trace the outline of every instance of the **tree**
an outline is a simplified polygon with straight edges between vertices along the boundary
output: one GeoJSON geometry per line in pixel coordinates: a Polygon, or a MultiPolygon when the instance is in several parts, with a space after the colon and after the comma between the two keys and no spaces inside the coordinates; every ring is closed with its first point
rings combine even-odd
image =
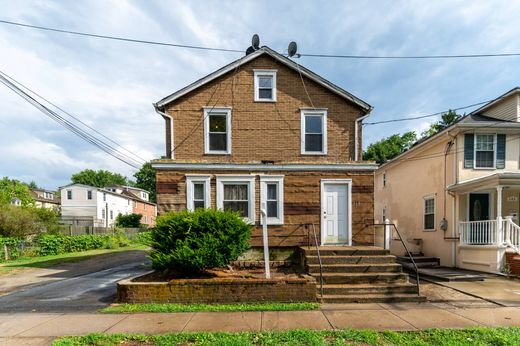
{"type": "Polygon", "coordinates": [[[132,214],[122,215],[123,214],[118,214],[115,221],[115,225],[119,227],[128,228],[137,228],[141,227],[141,222],[142,214],[133,213],[132,214]]]}
{"type": "Polygon", "coordinates": [[[365,152],[363,154],[363,160],[372,161],[376,161],[379,165],[395,157],[411,147],[416,141],[416,136],[415,132],[411,131],[405,133],[402,135],[396,134],[369,145],[365,152]]]}
{"type": "Polygon", "coordinates": [[[73,175],[72,175],[71,179],[73,183],[88,185],[97,187],[102,188],[111,185],[130,185],[133,183],[121,174],[111,172],[106,170],[100,170],[96,171],[91,169],[86,169],[73,175]]]}
{"type": "Polygon", "coordinates": [[[135,173],[134,176],[136,179],[135,186],[150,192],[150,201],[156,204],[156,180],[155,171],[152,167],[149,161],[142,166],[140,170],[135,173]]]}
{"type": "Polygon", "coordinates": [[[429,129],[421,133],[422,138],[428,137],[433,135],[441,131],[451,125],[457,121],[461,118],[461,115],[457,114],[454,110],[450,110],[449,111],[441,115],[441,120],[432,124],[431,125],[429,129]]]}
{"type": "Polygon", "coordinates": [[[0,181],[0,204],[10,204],[13,198],[17,198],[21,200],[22,206],[26,206],[34,204],[34,199],[31,194],[27,185],[17,180],[12,180],[7,177],[2,178],[0,181]]]}

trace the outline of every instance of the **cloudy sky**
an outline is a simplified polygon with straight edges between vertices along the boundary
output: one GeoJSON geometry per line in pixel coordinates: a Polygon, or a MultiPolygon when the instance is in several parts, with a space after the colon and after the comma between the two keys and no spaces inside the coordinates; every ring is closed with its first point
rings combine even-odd
{"type": "MultiPolygon", "coordinates": [[[[252,34],[259,33],[262,43],[280,52],[285,50],[289,41],[297,41],[301,53],[372,55],[420,55],[498,53],[520,53],[520,2],[510,1],[306,1],[143,1],[20,1],[0,0],[0,19],[69,30],[175,43],[246,50],[252,34]]],[[[202,51],[119,42],[54,33],[0,24],[0,69],[139,156],[149,160],[164,154],[163,120],[153,111],[152,103],[237,58],[243,54],[202,51]]],[[[374,106],[369,122],[434,113],[491,99],[520,84],[520,57],[477,59],[427,60],[357,60],[302,57],[299,62],[374,106]]],[[[0,175],[27,181],[33,180],[43,187],[54,189],[69,182],[70,174],[86,168],[107,169],[131,176],[135,170],[68,132],[0,83],[0,175]]],[[[434,118],[430,119],[365,127],[364,145],[397,132],[424,130],[434,118]]]]}

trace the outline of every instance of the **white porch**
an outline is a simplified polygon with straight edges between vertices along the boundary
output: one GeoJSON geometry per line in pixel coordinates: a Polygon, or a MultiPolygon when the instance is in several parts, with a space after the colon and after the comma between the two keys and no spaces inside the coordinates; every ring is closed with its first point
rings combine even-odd
{"type": "Polygon", "coordinates": [[[457,266],[462,268],[496,273],[503,272],[505,264],[505,253],[509,251],[520,253],[520,230],[518,218],[520,213],[520,174],[514,173],[500,173],[454,185],[449,188],[450,192],[454,195],[456,201],[454,214],[459,236],[459,243],[457,247],[457,266]]]}

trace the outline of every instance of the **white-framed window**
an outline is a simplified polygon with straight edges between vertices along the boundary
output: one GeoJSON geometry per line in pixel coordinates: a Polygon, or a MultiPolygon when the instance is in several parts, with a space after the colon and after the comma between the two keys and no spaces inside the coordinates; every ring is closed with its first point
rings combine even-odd
{"type": "Polygon", "coordinates": [[[231,108],[210,108],[206,107],[204,110],[204,122],[205,144],[205,154],[231,154],[231,108]]]}
{"type": "MultiPolygon", "coordinates": [[[[260,180],[261,208],[266,210],[267,214],[267,225],[283,225],[284,221],[284,176],[261,176],[260,180]]],[[[261,221],[263,225],[263,220],[261,217],[261,221]]]]}
{"type": "Polygon", "coordinates": [[[88,190],[87,193],[87,200],[92,200],[92,190],[88,190]]]}
{"type": "Polygon", "coordinates": [[[259,102],[276,102],[277,98],[276,77],[277,70],[262,70],[254,69],[254,101],[259,102]]]}
{"type": "Polygon", "coordinates": [[[143,217],[144,222],[142,223],[146,224],[147,223],[147,219],[146,215],[144,216],[143,217]]]}
{"type": "Polygon", "coordinates": [[[49,199],[53,199],[53,193],[48,192],[44,192],[44,198],[49,199]]]}
{"type": "Polygon", "coordinates": [[[105,213],[106,213],[104,208],[103,207],[102,211],[101,215],[102,213],[101,218],[104,219],[105,219],[105,213]]]}
{"type": "Polygon", "coordinates": [[[496,134],[475,134],[474,161],[475,159],[474,166],[476,168],[495,168],[496,160],[496,134]]]}
{"type": "Polygon", "coordinates": [[[72,190],[68,190],[66,191],[67,195],[67,200],[72,200],[72,190]]]}
{"type": "Polygon", "coordinates": [[[186,176],[186,205],[188,210],[193,211],[198,208],[210,208],[210,176],[186,176]]]}
{"type": "Polygon", "coordinates": [[[106,193],[103,193],[103,201],[106,202],[107,198],[107,197],[106,193]]]}
{"type": "Polygon", "coordinates": [[[327,110],[308,110],[301,110],[301,154],[310,155],[323,155],[327,154],[327,110]]]}
{"type": "Polygon", "coordinates": [[[113,220],[113,210],[110,210],[110,219],[113,220]]]}
{"type": "Polygon", "coordinates": [[[218,209],[227,210],[231,210],[239,212],[245,219],[252,223],[256,221],[255,208],[255,176],[244,175],[238,176],[217,176],[216,181],[216,205],[218,209]]]}
{"type": "Polygon", "coordinates": [[[425,231],[431,231],[435,230],[435,196],[426,196],[423,201],[424,205],[424,218],[423,227],[425,231]]]}

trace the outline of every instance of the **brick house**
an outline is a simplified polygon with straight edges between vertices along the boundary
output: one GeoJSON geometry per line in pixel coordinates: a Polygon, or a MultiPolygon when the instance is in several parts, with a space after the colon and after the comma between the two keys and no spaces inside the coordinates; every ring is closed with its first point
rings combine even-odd
{"type": "Polygon", "coordinates": [[[362,120],[373,110],[370,105],[346,91],[267,47],[262,47],[155,103],[156,111],[165,118],[166,158],[154,161],[152,166],[156,169],[158,213],[199,207],[228,208],[241,212],[245,219],[256,226],[252,238],[252,247],[262,245],[261,209],[266,210],[269,232],[269,246],[274,247],[293,247],[308,244],[309,224],[314,224],[321,245],[373,245],[373,180],[376,164],[361,161],[362,145],[362,120]]]}
{"type": "Polygon", "coordinates": [[[116,185],[112,185],[105,188],[110,191],[115,192],[127,197],[131,200],[132,213],[137,214],[141,214],[141,223],[148,226],[154,226],[157,213],[157,205],[149,200],[150,193],[147,191],[136,187],[116,185]]]}

